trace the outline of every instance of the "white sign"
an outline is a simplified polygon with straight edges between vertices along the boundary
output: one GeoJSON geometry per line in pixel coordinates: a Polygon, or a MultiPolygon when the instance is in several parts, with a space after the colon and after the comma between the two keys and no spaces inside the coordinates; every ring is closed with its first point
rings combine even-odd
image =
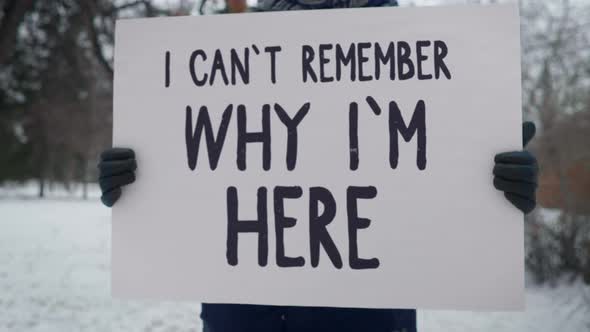
{"type": "Polygon", "coordinates": [[[117,21],[115,61],[114,146],[134,148],[138,160],[137,182],[125,188],[113,211],[112,294],[120,297],[231,303],[351,307],[510,310],[523,308],[523,215],[492,187],[493,158],[496,153],[521,149],[521,104],[518,6],[513,5],[327,10],[127,20],[117,21]]]}

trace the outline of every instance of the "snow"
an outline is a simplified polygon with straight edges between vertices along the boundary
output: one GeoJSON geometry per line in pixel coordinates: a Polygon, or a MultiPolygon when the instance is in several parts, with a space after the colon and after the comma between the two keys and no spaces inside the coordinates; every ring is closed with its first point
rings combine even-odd
{"type": "Polygon", "coordinates": [[[0,198],[0,331],[28,331],[32,332],[51,331],[61,332],[76,331],[200,331],[199,304],[126,301],[112,299],[110,293],[110,210],[102,206],[96,198],[86,201],[66,198],[64,194],[60,193],[47,200],[0,198]]]}
{"type": "Polygon", "coordinates": [[[478,312],[438,311],[418,311],[418,317],[419,331],[451,331],[455,332],[490,331],[507,331],[564,332],[568,331],[575,332],[590,331],[590,288],[580,282],[570,283],[565,281],[557,287],[541,286],[528,286],[526,292],[527,310],[522,313],[478,312]]]}
{"type": "MultiPolygon", "coordinates": [[[[34,198],[36,188],[29,186],[13,188],[0,188],[0,331],[169,331],[200,331],[199,303],[186,303],[126,301],[110,298],[110,210],[99,204],[97,188],[91,188],[89,201],[80,200],[80,187],[71,192],[60,190],[51,192],[48,198],[41,200],[34,198]]],[[[527,310],[523,313],[498,313],[442,311],[418,311],[419,331],[463,332],[484,331],[502,332],[507,331],[590,331],[590,288],[578,281],[571,283],[563,282],[553,288],[546,286],[527,286],[527,310]]]]}

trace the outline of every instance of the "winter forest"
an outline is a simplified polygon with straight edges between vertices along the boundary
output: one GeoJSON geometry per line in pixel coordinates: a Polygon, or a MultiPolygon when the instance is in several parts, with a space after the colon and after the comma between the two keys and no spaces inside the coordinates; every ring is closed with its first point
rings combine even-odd
{"type": "MultiPolygon", "coordinates": [[[[114,22],[121,18],[237,13],[258,10],[255,0],[0,0],[0,331],[199,331],[198,304],[129,303],[110,299],[109,287],[110,212],[98,204],[97,163],[100,152],[111,146],[112,126],[114,22]]],[[[527,289],[527,312],[523,314],[419,311],[419,328],[428,331],[590,331],[590,140],[590,0],[520,0],[522,61],[523,119],[536,122],[537,135],[528,147],[537,156],[540,166],[540,183],[535,211],[526,218],[525,230],[527,289]]],[[[503,1],[485,0],[399,0],[400,6],[428,6],[471,3],[494,3],[503,1]]],[[[207,38],[209,31],[194,32],[207,38]]]]}

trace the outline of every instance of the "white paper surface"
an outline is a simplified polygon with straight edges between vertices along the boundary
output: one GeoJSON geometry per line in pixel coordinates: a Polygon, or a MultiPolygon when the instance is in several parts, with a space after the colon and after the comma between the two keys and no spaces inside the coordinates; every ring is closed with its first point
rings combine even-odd
{"type": "MultiPolygon", "coordinates": [[[[521,149],[521,109],[519,27],[517,5],[387,8],[308,11],[125,20],[117,21],[115,59],[114,146],[134,148],[138,160],[137,182],[124,188],[122,196],[113,209],[112,264],[112,293],[119,297],[233,303],[351,307],[516,310],[524,306],[523,217],[492,185],[493,158],[496,153],[521,149]],[[384,66],[379,80],[352,83],[347,70],[339,82],[315,83],[302,81],[302,45],[310,45],[317,51],[320,43],[380,43],[385,50],[389,42],[407,41],[413,49],[417,40],[444,41],[449,48],[445,62],[453,78],[392,80],[384,66]],[[258,239],[256,233],[238,234],[238,265],[232,267],[226,259],[227,221],[226,191],[231,185],[238,189],[240,219],[256,219],[256,189],[268,188],[268,265],[260,267],[257,260],[258,239]],[[196,171],[188,168],[185,135],[186,106],[192,107],[194,123],[200,106],[207,105],[215,133],[218,129],[222,113],[229,103],[235,104],[218,166],[211,171],[202,137],[196,171]],[[321,247],[318,267],[311,267],[309,231],[309,187],[326,187],[336,199],[336,216],[327,228],[342,257],[343,267],[337,270],[321,247]],[[416,135],[407,143],[399,136],[399,165],[393,170],[389,163],[388,102],[396,100],[408,125],[418,100],[426,102],[427,166],[421,171],[416,166],[416,135]],[[191,52],[202,48],[208,60],[196,59],[198,76],[209,70],[217,48],[228,62],[230,48],[240,52],[250,47],[250,84],[224,85],[218,73],[214,85],[196,86],[189,71],[191,52]],[[247,144],[247,170],[237,169],[237,104],[246,105],[249,131],[261,131],[261,105],[271,105],[271,170],[262,170],[262,144],[247,144]],[[348,186],[375,186],[377,198],[358,200],[358,216],[372,220],[368,228],[358,230],[359,257],[379,259],[379,268],[357,270],[350,268],[346,196],[348,186]],[[285,200],[285,216],[297,218],[296,226],[284,230],[286,256],[303,256],[304,267],[277,267],[273,189],[277,186],[301,186],[303,197],[285,200]],[[287,133],[272,106],[278,102],[292,117],[306,101],[311,109],[298,127],[298,150],[296,168],[288,172],[285,162],[287,133]],[[349,102],[359,103],[359,167],[355,172],[349,169],[349,102]],[[270,57],[263,47],[280,45],[282,49],[276,56],[276,85],[270,82],[270,57]],[[364,99],[371,95],[384,111],[376,117],[364,99]],[[165,52],[170,51],[170,86],[165,88],[165,52]],[[252,44],[262,52],[255,56],[252,44]]],[[[431,58],[425,62],[424,72],[433,73],[431,58]]],[[[364,69],[374,74],[371,55],[364,69]]],[[[334,75],[333,58],[325,73],[334,75]]],[[[231,79],[231,63],[224,63],[231,79]]],[[[432,57],[432,47],[425,53],[432,57]]]]}

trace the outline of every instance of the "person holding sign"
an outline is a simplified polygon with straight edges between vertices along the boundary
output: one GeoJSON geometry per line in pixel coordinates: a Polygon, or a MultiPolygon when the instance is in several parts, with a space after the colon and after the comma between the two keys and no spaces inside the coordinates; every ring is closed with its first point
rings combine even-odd
{"type": "MultiPolygon", "coordinates": [[[[254,331],[258,332],[291,331],[404,331],[408,332],[417,331],[415,311],[410,309],[373,309],[250,305],[244,304],[209,304],[203,303],[201,316],[204,321],[204,332],[254,331]]],[[[495,165],[491,171],[494,176],[492,185],[497,189],[504,192],[506,199],[525,214],[534,210],[538,170],[536,158],[530,153],[524,150],[501,153],[494,157],[495,165]]],[[[135,181],[134,173],[138,166],[133,149],[127,148],[111,148],[101,154],[99,166],[100,174],[99,181],[102,192],[101,200],[108,207],[113,206],[122,194],[122,187],[135,181]]],[[[362,0],[348,1],[326,0],[313,1],[309,0],[269,0],[263,4],[264,10],[290,10],[359,7],[372,7],[397,5],[396,1],[378,0],[362,0]]],[[[523,124],[523,147],[531,140],[535,133],[535,127],[533,123],[528,122],[523,124]]],[[[321,74],[314,78],[316,73],[310,70],[306,72],[310,81],[322,80],[321,74]]],[[[439,62],[440,73],[444,75],[444,62],[439,62]]]]}

